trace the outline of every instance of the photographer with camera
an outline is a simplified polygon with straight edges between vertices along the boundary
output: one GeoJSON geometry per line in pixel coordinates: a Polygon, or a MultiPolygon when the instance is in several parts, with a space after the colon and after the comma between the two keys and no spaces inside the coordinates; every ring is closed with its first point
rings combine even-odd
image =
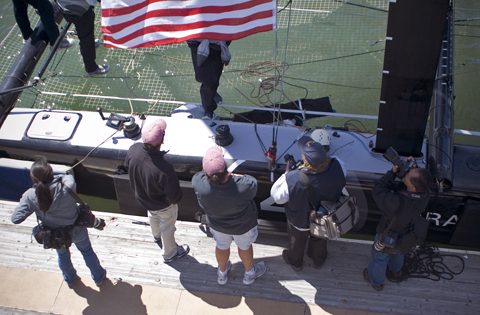
{"type": "Polygon", "coordinates": [[[309,216],[313,206],[319,205],[321,201],[335,201],[339,198],[346,183],[346,175],[347,171],[345,165],[340,159],[329,156],[323,146],[308,136],[301,137],[297,144],[302,154],[304,167],[292,170],[291,163],[296,163],[293,158],[287,162],[286,172],[272,185],[271,195],[277,204],[285,204],[289,241],[289,249],[284,250],[282,254],[284,261],[297,271],[303,269],[303,260],[306,243],[308,242],[307,256],[312,258],[315,268],[320,269],[323,265],[327,257],[327,240],[310,236],[310,229],[309,216]],[[314,192],[315,205],[311,205],[306,187],[300,172],[304,173],[308,178],[310,185],[314,192]]]}
{"type": "MultiPolygon", "coordinates": [[[[34,186],[26,191],[18,204],[15,208],[11,218],[13,223],[17,224],[21,223],[34,212],[41,223],[48,232],[63,229],[66,233],[67,243],[60,239],[60,243],[65,245],[57,250],[59,266],[63,274],[65,280],[70,287],[75,283],[78,278],[76,271],[72,263],[69,247],[71,243],[74,243],[83,256],[86,264],[96,285],[100,286],[106,278],[106,270],[101,266],[97,256],[93,250],[89,238],[86,226],[75,226],[78,215],[76,200],[71,197],[67,189],[67,187],[73,190],[77,189],[73,175],[59,175],[55,176],[52,168],[44,156],[37,156],[30,170],[30,176],[34,186]]],[[[48,245],[44,248],[50,248],[48,245]]]]}
{"type": "Polygon", "coordinates": [[[415,167],[413,156],[402,161],[393,149],[393,158],[389,158],[388,153],[384,156],[395,165],[386,174],[377,181],[372,191],[372,195],[376,203],[382,212],[382,216],[375,232],[377,232],[371,252],[371,258],[368,266],[363,273],[365,281],[371,284],[375,291],[379,291],[383,289],[387,268],[394,278],[400,278],[402,274],[401,270],[403,266],[404,254],[406,254],[415,246],[414,225],[426,208],[429,198],[429,189],[433,180],[427,169],[415,167]],[[402,182],[395,182],[395,177],[403,178],[402,182]],[[400,243],[403,237],[403,244],[400,243]]]}

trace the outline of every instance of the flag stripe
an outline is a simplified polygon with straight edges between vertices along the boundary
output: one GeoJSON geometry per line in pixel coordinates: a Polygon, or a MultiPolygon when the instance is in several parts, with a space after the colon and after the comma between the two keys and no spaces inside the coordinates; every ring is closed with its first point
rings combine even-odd
{"type": "Polygon", "coordinates": [[[147,0],[140,3],[136,0],[103,0],[102,5],[102,30],[104,34],[104,44],[109,47],[124,48],[131,48],[146,47],[176,43],[192,39],[236,40],[253,34],[272,30],[276,24],[276,4],[274,0],[223,0],[221,5],[210,5],[221,1],[215,0],[187,0],[181,1],[159,0],[147,0]]]}
{"type": "MultiPolygon", "coordinates": [[[[195,39],[200,37],[194,34],[181,38],[170,38],[155,40],[145,41],[147,40],[141,40],[138,36],[135,40],[128,42],[124,45],[116,45],[112,44],[113,42],[108,43],[109,37],[105,35],[104,40],[105,46],[109,47],[118,48],[133,48],[150,47],[154,46],[174,44],[179,43],[186,41],[190,39],[195,39]]],[[[211,38],[215,37],[217,41],[218,40],[222,41],[235,40],[239,39],[255,34],[255,33],[266,32],[271,30],[271,26],[261,26],[261,27],[250,29],[245,31],[232,34],[207,33],[202,33],[204,37],[211,38]]]]}

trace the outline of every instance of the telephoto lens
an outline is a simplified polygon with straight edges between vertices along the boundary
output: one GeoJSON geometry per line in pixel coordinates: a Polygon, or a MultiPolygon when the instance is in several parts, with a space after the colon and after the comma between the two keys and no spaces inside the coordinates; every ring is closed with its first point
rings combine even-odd
{"type": "Polygon", "coordinates": [[[95,222],[93,227],[96,229],[101,230],[103,230],[106,225],[105,220],[97,218],[95,218],[95,222]]]}

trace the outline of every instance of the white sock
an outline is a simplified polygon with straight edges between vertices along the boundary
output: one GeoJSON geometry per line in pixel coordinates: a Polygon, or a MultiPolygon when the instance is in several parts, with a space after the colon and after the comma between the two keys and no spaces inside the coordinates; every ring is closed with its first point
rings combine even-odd
{"type": "Polygon", "coordinates": [[[250,277],[255,275],[255,268],[252,268],[252,270],[248,271],[245,272],[245,275],[250,277]]]}

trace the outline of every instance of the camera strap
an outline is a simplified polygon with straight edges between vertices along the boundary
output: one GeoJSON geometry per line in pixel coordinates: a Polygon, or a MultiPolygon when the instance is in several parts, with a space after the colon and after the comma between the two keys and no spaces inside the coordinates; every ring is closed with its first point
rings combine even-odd
{"type": "Polygon", "coordinates": [[[313,193],[313,189],[310,184],[310,182],[307,175],[301,170],[299,170],[299,172],[305,186],[309,199],[310,202],[314,211],[316,211],[316,207],[314,202],[313,193]]]}
{"type": "Polygon", "coordinates": [[[85,205],[85,204],[81,198],[77,195],[75,191],[74,191],[69,187],[66,185],[64,185],[65,188],[68,193],[79,203],[83,205],[85,205]]]}

